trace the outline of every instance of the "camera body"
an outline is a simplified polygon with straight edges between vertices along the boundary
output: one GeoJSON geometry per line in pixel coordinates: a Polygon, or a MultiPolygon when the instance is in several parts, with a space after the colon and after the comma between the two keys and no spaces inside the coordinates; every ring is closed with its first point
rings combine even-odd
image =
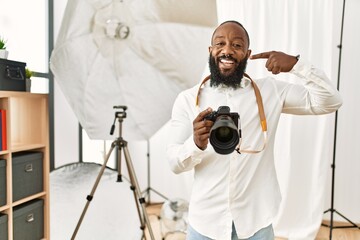
{"type": "Polygon", "coordinates": [[[220,106],[217,111],[213,111],[204,117],[204,120],[209,120],[215,122],[210,130],[210,142],[216,152],[220,154],[229,154],[233,152],[238,144],[241,136],[240,131],[238,128],[238,125],[240,117],[238,113],[230,112],[230,108],[227,106],[220,106]]]}
{"type": "Polygon", "coordinates": [[[217,111],[213,111],[204,117],[205,120],[209,120],[215,122],[218,117],[223,116],[229,116],[233,121],[237,128],[238,126],[238,121],[240,117],[238,113],[234,112],[230,112],[230,108],[227,106],[220,106],[217,111]]]}

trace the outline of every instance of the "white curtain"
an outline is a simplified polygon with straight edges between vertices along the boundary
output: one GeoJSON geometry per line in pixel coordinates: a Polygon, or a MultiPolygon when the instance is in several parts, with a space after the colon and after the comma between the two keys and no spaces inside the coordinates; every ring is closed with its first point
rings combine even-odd
{"type": "MultiPolygon", "coordinates": [[[[334,114],[323,116],[301,116],[283,115],[280,122],[276,138],[275,151],[276,166],[283,199],[278,217],[274,227],[276,236],[292,239],[314,239],[319,229],[323,215],[326,185],[329,167],[332,159],[334,124],[334,114]]],[[[331,77],[333,37],[333,1],[323,0],[314,1],[310,0],[295,1],[283,0],[254,0],[250,1],[230,0],[217,1],[219,22],[231,19],[239,20],[249,32],[251,43],[250,47],[254,53],[273,50],[280,51],[295,55],[300,53],[302,58],[309,60],[316,66],[322,69],[331,77]]],[[[268,74],[264,66],[265,61],[249,62],[247,72],[255,78],[268,74]]],[[[278,78],[287,79],[291,78],[290,74],[279,74],[278,78]]],[[[335,86],[336,86],[336,79],[332,78],[335,86]]]]}
{"type": "MultiPolygon", "coordinates": [[[[315,239],[322,220],[325,204],[328,174],[332,159],[334,136],[334,114],[322,116],[303,116],[283,115],[280,121],[275,144],[275,155],[277,171],[283,199],[281,204],[281,208],[274,226],[276,236],[291,239],[304,240],[315,239]]],[[[319,68],[323,69],[336,85],[336,76],[334,77],[333,65],[337,58],[334,54],[334,48],[337,44],[332,41],[335,30],[333,26],[334,9],[333,1],[325,0],[304,0],[300,1],[278,0],[217,0],[218,23],[232,19],[241,22],[247,30],[250,36],[250,47],[253,53],[275,50],[295,55],[300,54],[302,58],[308,60],[319,68]]],[[[168,133],[166,124],[150,141],[152,147],[151,152],[151,166],[152,180],[152,187],[165,194],[170,198],[181,196],[188,199],[191,189],[191,173],[178,175],[169,173],[167,164],[164,160],[165,153],[163,149],[165,144],[163,140],[168,133]]],[[[257,60],[248,62],[247,72],[255,79],[270,74],[264,66],[266,60],[257,60]]],[[[274,77],[294,81],[290,74],[281,74],[274,77]]]]}

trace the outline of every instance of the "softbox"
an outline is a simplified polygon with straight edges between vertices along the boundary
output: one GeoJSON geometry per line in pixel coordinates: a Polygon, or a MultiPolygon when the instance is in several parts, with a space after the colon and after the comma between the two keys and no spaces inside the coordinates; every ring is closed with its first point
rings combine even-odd
{"type": "Polygon", "coordinates": [[[114,118],[115,111],[112,106],[123,105],[128,106],[127,117],[123,125],[125,139],[140,140],[148,139],[170,119],[171,110],[173,102],[180,91],[199,82],[205,69],[208,58],[208,48],[210,44],[211,34],[217,23],[216,1],[202,0],[191,1],[187,0],[101,0],[69,0],[64,15],[61,27],[54,50],[51,55],[50,66],[55,78],[81,125],[91,139],[109,140],[115,138],[109,134],[114,118]]]}

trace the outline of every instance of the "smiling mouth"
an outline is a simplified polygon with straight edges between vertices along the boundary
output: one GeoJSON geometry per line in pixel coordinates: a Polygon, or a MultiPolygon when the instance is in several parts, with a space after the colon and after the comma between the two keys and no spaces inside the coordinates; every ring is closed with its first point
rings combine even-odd
{"type": "Polygon", "coordinates": [[[236,63],[232,60],[224,59],[220,59],[220,61],[222,64],[231,66],[235,64],[236,63]]]}
{"type": "Polygon", "coordinates": [[[237,62],[233,59],[227,58],[225,58],[224,57],[219,59],[219,66],[220,70],[225,71],[231,70],[231,69],[235,68],[235,63],[237,62]]]}

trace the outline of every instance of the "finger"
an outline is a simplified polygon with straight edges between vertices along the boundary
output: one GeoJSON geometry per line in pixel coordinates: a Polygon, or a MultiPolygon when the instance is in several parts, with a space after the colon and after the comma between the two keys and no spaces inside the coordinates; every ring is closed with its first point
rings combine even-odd
{"type": "Polygon", "coordinates": [[[208,142],[208,137],[203,140],[198,138],[195,138],[195,135],[194,137],[194,141],[197,147],[203,150],[205,150],[207,148],[208,142]]]}
{"type": "Polygon", "coordinates": [[[194,136],[193,136],[195,144],[201,149],[205,149],[208,143],[209,138],[210,134],[208,129],[207,131],[205,127],[200,129],[199,129],[196,131],[194,131],[194,136]]]}
{"type": "Polygon", "coordinates": [[[276,68],[278,64],[276,59],[275,59],[273,55],[271,55],[268,59],[265,66],[268,70],[268,71],[272,71],[272,70],[275,66],[276,68]]]}
{"type": "Polygon", "coordinates": [[[271,59],[268,59],[266,62],[265,66],[270,72],[272,67],[272,63],[271,59]]]}
{"type": "Polygon", "coordinates": [[[212,110],[211,108],[210,108],[208,108],[198,114],[198,116],[194,119],[193,123],[203,121],[204,117],[213,111],[212,110]]]}
{"type": "Polygon", "coordinates": [[[211,121],[202,121],[194,123],[193,130],[196,134],[202,134],[210,132],[211,126],[212,128],[213,122],[211,121]]]}
{"type": "Polygon", "coordinates": [[[201,142],[205,142],[203,143],[207,142],[210,136],[210,133],[207,133],[203,134],[197,134],[196,136],[198,141],[201,142]]]}
{"type": "Polygon", "coordinates": [[[271,71],[274,75],[275,73],[275,75],[280,73],[281,71],[280,67],[273,67],[271,71]]]}
{"type": "Polygon", "coordinates": [[[266,59],[270,57],[271,53],[272,52],[264,52],[256,54],[250,56],[250,59],[254,60],[255,59],[266,59]]]}

